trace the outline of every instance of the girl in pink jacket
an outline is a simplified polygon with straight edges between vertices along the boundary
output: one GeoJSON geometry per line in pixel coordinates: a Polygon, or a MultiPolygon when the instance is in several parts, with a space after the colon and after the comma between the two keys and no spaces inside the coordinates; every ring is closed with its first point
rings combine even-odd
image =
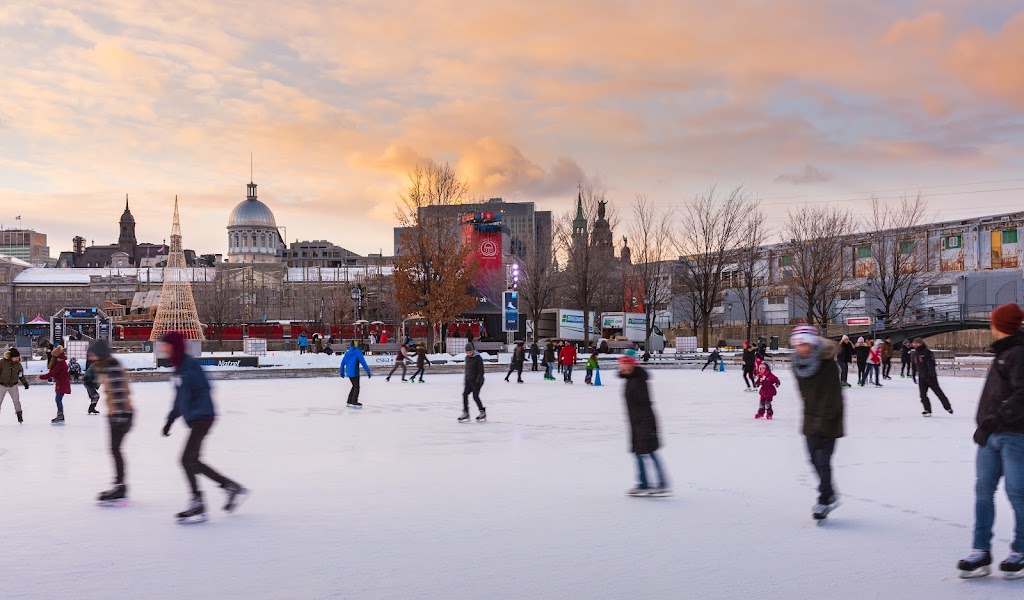
{"type": "Polygon", "coordinates": [[[762,362],[758,367],[758,373],[755,385],[760,391],[760,407],[754,419],[758,419],[765,417],[769,420],[773,418],[773,413],[772,402],[777,392],[777,389],[781,384],[780,380],[774,374],[766,362],[762,362]]]}

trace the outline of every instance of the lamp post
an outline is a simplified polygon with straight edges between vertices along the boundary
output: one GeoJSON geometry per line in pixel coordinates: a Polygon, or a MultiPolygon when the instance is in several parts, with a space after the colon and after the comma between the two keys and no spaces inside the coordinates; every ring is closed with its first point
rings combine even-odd
{"type": "MultiPolygon", "coordinates": [[[[359,284],[351,290],[351,298],[354,304],[354,311],[356,315],[356,320],[362,320],[363,306],[363,291],[362,284],[359,284]]],[[[361,323],[359,329],[360,340],[362,340],[363,335],[361,323]]]]}

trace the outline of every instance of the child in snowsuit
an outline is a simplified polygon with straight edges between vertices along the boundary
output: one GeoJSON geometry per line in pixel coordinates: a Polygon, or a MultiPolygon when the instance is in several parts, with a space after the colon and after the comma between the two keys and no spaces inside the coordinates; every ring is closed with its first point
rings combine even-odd
{"type": "Polygon", "coordinates": [[[588,386],[592,384],[592,380],[593,372],[600,367],[598,367],[598,356],[597,352],[593,352],[586,362],[586,373],[585,382],[588,386]]]}
{"type": "Polygon", "coordinates": [[[773,418],[773,412],[772,403],[773,399],[777,393],[777,389],[781,384],[780,380],[774,374],[767,363],[761,363],[755,385],[760,390],[760,402],[759,409],[755,416],[755,420],[765,417],[769,420],[773,418]]]}

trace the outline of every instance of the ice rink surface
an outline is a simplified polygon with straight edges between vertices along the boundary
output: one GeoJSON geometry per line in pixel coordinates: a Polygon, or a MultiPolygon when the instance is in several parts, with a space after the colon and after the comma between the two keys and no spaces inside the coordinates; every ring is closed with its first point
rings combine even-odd
{"type": "MultiPolygon", "coordinates": [[[[957,412],[922,418],[915,385],[899,378],[881,387],[847,390],[847,437],[839,441],[833,465],[842,504],[820,528],[809,517],[817,493],[799,430],[800,408],[791,372],[781,371],[774,421],[754,421],[758,394],[743,393],[740,373],[653,370],[652,390],[660,420],[665,464],[675,491],[673,499],[635,499],[623,494],[634,482],[633,461],[628,452],[620,379],[605,372],[603,388],[585,387],[579,370],[573,387],[526,372],[526,384],[505,383],[498,373],[488,373],[483,395],[491,422],[459,424],[461,376],[428,374],[425,385],[364,378],[361,412],[343,407],[349,383],[336,378],[213,382],[220,416],[205,447],[205,462],[253,489],[253,495],[235,516],[222,513],[223,493],[203,479],[211,522],[193,526],[175,525],[172,514],[185,508],[189,496],[178,459],[188,431],[179,420],[168,439],[159,434],[172,395],[169,383],[133,385],[137,421],[125,444],[132,507],[97,508],[93,497],[109,486],[112,474],[106,418],[86,416],[87,396],[79,385],[65,402],[67,425],[53,428],[52,388],[39,385],[23,393],[26,423],[19,427],[8,399],[0,412],[0,598],[13,599],[195,598],[200,599],[621,599],[636,598],[991,599],[1024,597],[1024,581],[956,579],[955,562],[969,551],[973,516],[974,413],[983,379],[945,377],[941,381],[957,412]]],[[[1007,554],[1013,516],[1000,490],[994,556],[998,562],[1007,554]]]]}

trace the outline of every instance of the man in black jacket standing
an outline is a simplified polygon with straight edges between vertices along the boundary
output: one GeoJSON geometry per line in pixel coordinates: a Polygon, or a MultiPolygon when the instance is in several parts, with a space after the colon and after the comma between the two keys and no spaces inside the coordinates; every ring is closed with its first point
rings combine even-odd
{"type": "Polygon", "coordinates": [[[914,342],[915,353],[913,359],[916,367],[919,390],[921,402],[924,408],[923,416],[931,416],[932,412],[928,393],[929,389],[934,392],[946,411],[953,415],[953,410],[947,397],[938,385],[936,363],[932,352],[921,338],[916,338],[914,342]]]}
{"type": "Polygon", "coordinates": [[[1020,330],[1024,313],[1017,304],[1006,304],[992,311],[990,328],[994,341],[990,349],[995,355],[984,386],[977,413],[977,429],[973,438],[978,447],[976,462],[976,499],[973,549],[969,556],[958,563],[961,578],[970,578],[988,575],[990,571],[992,530],[995,515],[994,498],[1000,479],[1005,477],[1005,489],[1015,515],[1016,528],[1010,555],[999,567],[1007,579],[1024,578],[1024,334],[1020,330]]]}
{"type": "Polygon", "coordinates": [[[520,341],[517,342],[512,354],[509,370],[505,378],[505,382],[509,382],[509,378],[513,372],[518,371],[518,383],[524,383],[522,379],[522,373],[526,359],[524,342],[520,341]]]}
{"type": "Polygon", "coordinates": [[[754,372],[755,364],[755,350],[751,345],[749,341],[745,341],[743,345],[742,361],[743,363],[743,378],[746,385],[746,391],[750,392],[754,391],[755,376],[754,372]]]}
{"type": "Polygon", "coordinates": [[[532,362],[532,371],[534,372],[538,371],[538,361],[540,353],[538,344],[534,341],[530,347],[530,355],[532,362]]]}
{"type": "Polygon", "coordinates": [[[463,412],[457,421],[466,423],[469,419],[468,404],[469,395],[472,394],[480,415],[475,419],[479,422],[486,421],[486,410],[480,399],[480,391],[484,383],[484,364],[481,356],[475,349],[475,345],[471,342],[466,344],[466,355],[464,375],[463,408],[463,412]]]}

